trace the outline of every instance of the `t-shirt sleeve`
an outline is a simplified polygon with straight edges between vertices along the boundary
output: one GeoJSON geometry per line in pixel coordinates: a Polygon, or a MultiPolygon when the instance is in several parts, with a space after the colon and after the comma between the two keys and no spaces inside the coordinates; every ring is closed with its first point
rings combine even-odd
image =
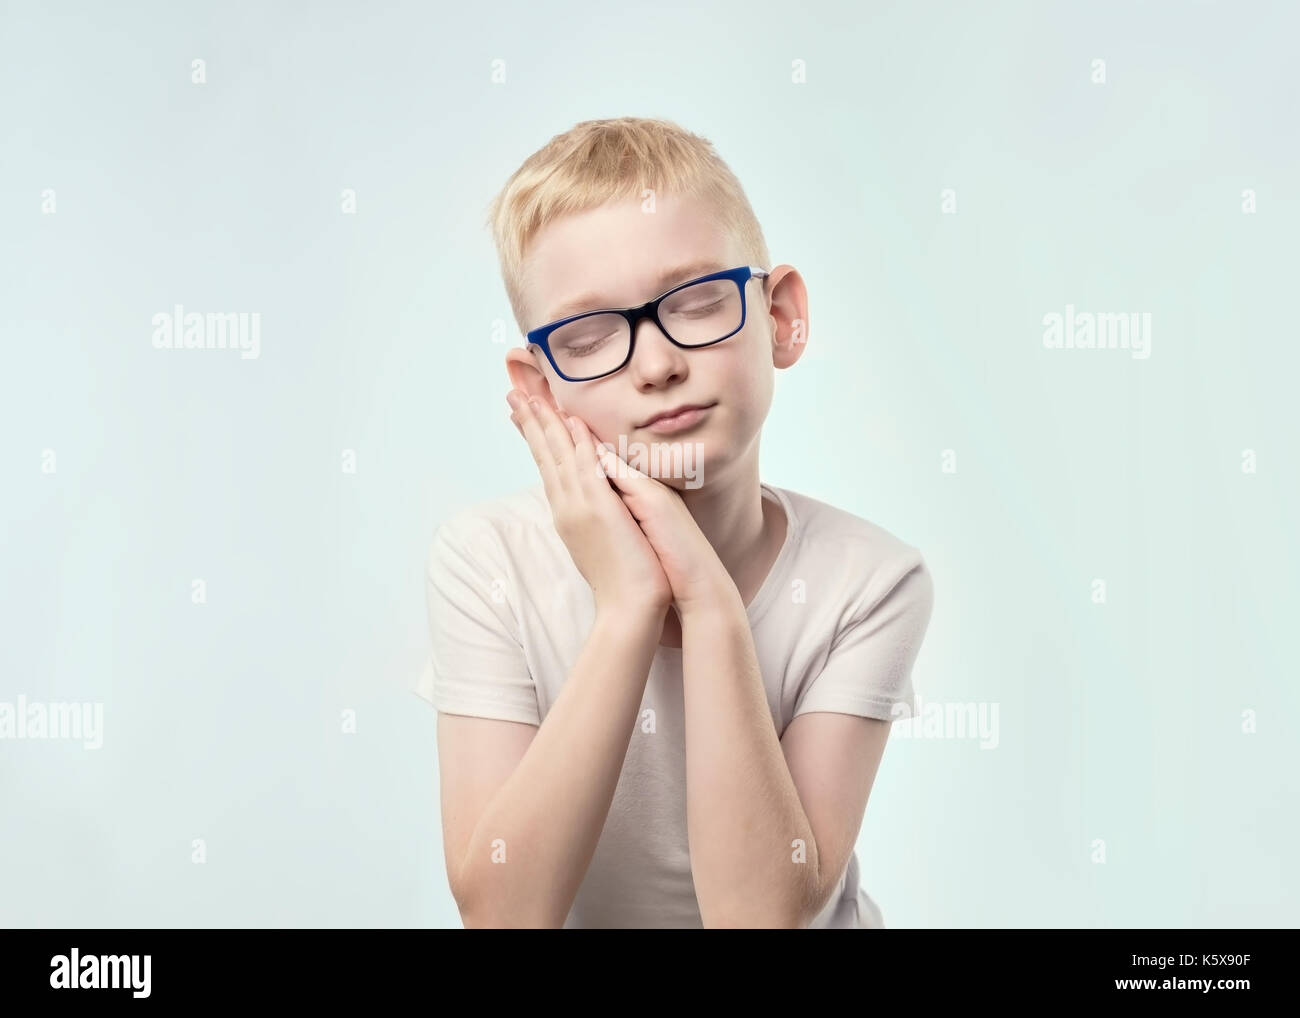
{"type": "Polygon", "coordinates": [[[414,691],[441,712],[540,725],[537,691],[520,642],[518,623],[505,592],[507,580],[500,539],[488,522],[461,515],[441,525],[434,534],[428,555],[426,573],[427,608],[432,648],[414,691]]]}
{"type": "Polygon", "coordinates": [[[807,683],[796,700],[792,718],[804,713],[826,711],[889,720],[908,718],[917,712],[911,673],[932,614],[933,586],[928,568],[919,553],[913,552],[884,596],[876,597],[837,632],[823,667],[807,683]]]}

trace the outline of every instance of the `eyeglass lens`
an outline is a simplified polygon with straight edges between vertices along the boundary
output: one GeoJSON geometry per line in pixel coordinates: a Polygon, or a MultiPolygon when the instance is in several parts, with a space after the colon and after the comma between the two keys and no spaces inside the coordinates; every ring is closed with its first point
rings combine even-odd
{"type": "MultiPolygon", "coordinates": [[[[705,280],[674,292],[659,305],[659,317],[669,337],[682,345],[695,346],[713,343],[739,329],[743,312],[740,288],[733,279],[705,280]]],[[[549,335],[549,347],[558,367],[565,375],[577,379],[590,378],[615,370],[627,357],[633,334],[625,317],[615,314],[598,314],[581,318],[560,327],[549,335]]]]}

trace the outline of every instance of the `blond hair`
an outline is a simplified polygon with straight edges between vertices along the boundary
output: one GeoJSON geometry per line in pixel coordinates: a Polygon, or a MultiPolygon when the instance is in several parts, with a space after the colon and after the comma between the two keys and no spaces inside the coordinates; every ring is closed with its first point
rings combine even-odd
{"type": "Polygon", "coordinates": [[[592,209],[614,199],[643,199],[646,188],[660,194],[699,197],[711,207],[714,221],[738,241],[741,255],[751,264],[769,268],[770,259],[760,225],[736,176],[718,155],[711,142],[667,120],[625,117],[580,122],[529,156],[490,203],[487,220],[496,246],[508,299],[521,332],[540,323],[529,323],[524,298],[524,262],[529,245],[540,230],[562,216],[592,209]]]}

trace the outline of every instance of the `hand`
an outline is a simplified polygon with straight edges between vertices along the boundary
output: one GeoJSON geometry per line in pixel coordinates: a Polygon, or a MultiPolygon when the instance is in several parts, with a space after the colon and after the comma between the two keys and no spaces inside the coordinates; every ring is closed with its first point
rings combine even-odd
{"type": "Polygon", "coordinates": [[[673,603],[680,619],[702,608],[716,608],[722,598],[733,595],[739,604],[739,594],[732,579],[676,490],[636,469],[603,445],[596,445],[602,467],[649,542],[664,570],[672,590],[673,603]]]}
{"type": "Polygon", "coordinates": [[[529,400],[515,389],[507,397],[512,407],[511,419],[526,440],[539,470],[556,528],[576,566],[593,591],[598,611],[643,606],[661,620],[672,601],[672,591],[667,577],[651,545],[601,468],[592,434],[578,418],[569,417],[567,424],[544,399],[529,400]]]}

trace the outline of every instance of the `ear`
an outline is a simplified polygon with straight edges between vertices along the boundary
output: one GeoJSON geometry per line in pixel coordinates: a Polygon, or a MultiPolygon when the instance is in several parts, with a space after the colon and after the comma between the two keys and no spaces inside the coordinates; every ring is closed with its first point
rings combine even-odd
{"type": "Polygon", "coordinates": [[[557,405],[550,394],[550,386],[546,371],[542,363],[544,359],[537,347],[514,347],[506,353],[506,368],[512,387],[528,395],[547,400],[553,407],[557,405]]]}
{"type": "Polygon", "coordinates": [[[782,265],[774,268],[768,278],[768,315],[772,322],[773,363],[776,368],[788,368],[798,360],[807,344],[809,327],[807,290],[801,275],[792,266],[782,265]]]}

